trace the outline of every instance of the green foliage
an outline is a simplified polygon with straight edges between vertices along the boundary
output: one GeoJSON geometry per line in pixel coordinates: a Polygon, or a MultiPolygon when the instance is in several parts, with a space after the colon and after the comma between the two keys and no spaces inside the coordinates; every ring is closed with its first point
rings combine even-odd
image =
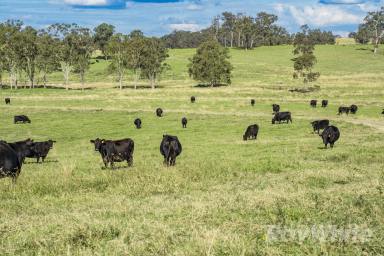
{"type": "Polygon", "coordinates": [[[110,39],[114,33],[115,27],[112,25],[106,23],[102,23],[94,29],[94,34],[93,39],[95,44],[98,49],[102,51],[102,52],[106,59],[107,58],[106,53],[106,48],[110,39]]]}
{"type": "Polygon", "coordinates": [[[200,45],[192,59],[191,58],[188,67],[189,75],[195,80],[214,86],[218,85],[222,83],[231,84],[231,74],[233,67],[229,61],[229,53],[228,49],[223,47],[216,41],[210,40],[200,45]]]}
{"type": "Polygon", "coordinates": [[[295,56],[292,60],[294,62],[293,67],[294,65],[294,71],[293,78],[297,79],[299,78],[303,78],[304,83],[313,82],[317,80],[320,75],[320,72],[313,72],[313,66],[316,64],[317,60],[314,54],[315,46],[315,42],[313,38],[309,34],[309,29],[306,25],[302,27],[302,32],[297,33],[294,39],[294,48],[293,52],[295,56]]]}
{"type": "Polygon", "coordinates": [[[359,28],[359,33],[371,39],[374,46],[374,54],[376,54],[378,50],[379,45],[383,39],[384,37],[384,5],[380,10],[372,12],[368,12],[367,16],[365,17],[364,22],[359,28]]]}

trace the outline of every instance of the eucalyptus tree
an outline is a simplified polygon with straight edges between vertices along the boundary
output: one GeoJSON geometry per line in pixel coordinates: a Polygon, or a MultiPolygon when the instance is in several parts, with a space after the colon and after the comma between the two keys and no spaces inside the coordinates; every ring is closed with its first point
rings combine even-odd
{"type": "MultiPolygon", "coordinates": [[[[127,64],[129,69],[133,71],[134,77],[134,88],[137,89],[137,84],[139,79],[141,75],[141,71],[145,63],[145,52],[146,54],[145,48],[147,44],[145,43],[149,40],[142,37],[135,36],[135,37],[130,36],[130,38],[128,42],[127,53],[127,64]]],[[[162,50],[161,51],[166,48],[164,47],[160,49],[162,50]]]]}
{"type": "Polygon", "coordinates": [[[380,10],[372,12],[368,12],[367,16],[365,17],[364,22],[362,26],[362,29],[366,30],[367,33],[372,40],[372,42],[374,46],[374,53],[375,55],[378,51],[379,45],[383,39],[384,37],[384,5],[380,10]]]}
{"type": "Polygon", "coordinates": [[[17,53],[19,57],[22,71],[24,71],[28,78],[30,88],[34,88],[34,84],[36,69],[36,65],[38,54],[37,31],[33,28],[28,26],[22,30],[17,34],[16,39],[14,43],[17,49],[17,53]]]}
{"type": "Polygon", "coordinates": [[[109,69],[117,75],[118,80],[119,84],[119,88],[122,89],[124,76],[127,70],[128,66],[128,36],[119,33],[112,36],[109,41],[106,47],[106,53],[110,58],[111,61],[109,65],[109,69]]]}
{"type": "Polygon", "coordinates": [[[36,62],[37,69],[41,74],[44,88],[46,87],[47,81],[47,75],[55,71],[59,70],[60,66],[60,61],[59,57],[60,57],[58,52],[60,43],[59,39],[52,37],[46,30],[41,30],[38,34],[37,40],[38,54],[36,62]]]}
{"type": "Polygon", "coordinates": [[[108,45],[109,41],[113,35],[115,31],[115,27],[113,25],[105,23],[103,23],[94,28],[94,35],[93,37],[95,45],[102,53],[105,58],[106,60],[107,58],[106,49],[108,45]]]}

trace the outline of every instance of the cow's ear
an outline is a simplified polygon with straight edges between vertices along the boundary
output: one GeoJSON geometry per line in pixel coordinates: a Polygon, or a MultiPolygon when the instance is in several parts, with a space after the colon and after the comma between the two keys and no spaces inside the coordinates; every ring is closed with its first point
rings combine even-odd
{"type": "Polygon", "coordinates": [[[90,140],[90,143],[95,143],[95,141],[94,140],[90,140]]]}
{"type": "Polygon", "coordinates": [[[54,143],[56,143],[56,141],[54,140],[51,141],[54,143]]]}

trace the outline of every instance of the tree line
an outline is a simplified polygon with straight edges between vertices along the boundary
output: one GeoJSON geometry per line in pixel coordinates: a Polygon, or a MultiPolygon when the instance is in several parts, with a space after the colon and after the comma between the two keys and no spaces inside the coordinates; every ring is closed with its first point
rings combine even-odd
{"type": "Polygon", "coordinates": [[[9,84],[11,88],[18,88],[20,80],[26,77],[30,88],[34,88],[37,80],[46,87],[48,74],[58,71],[62,73],[64,86],[67,90],[71,74],[78,74],[83,90],[86,75],[91,63],[92,56],[96,50],[100,50],[105,59],[110,59],[108,69],[115,74],[121,89],[125,75],[129,70],[135,75],[135,89],[139,78],[147,79],[153,89],[161,74],[168,66],[164,62],[168,56],[167,49],[160,39],[145,37],[141,31],[136,30],[127,35],[116,33],[114,26],[103,23],[93,30],[74,24],[54,24],[45,29],[37,30],[30,26],[24,26],[23,22],[18,20],[9,20],[0,24],[0,85],[3,84],[3,74],[8,72],[9,84]]]}
{"type": "MultiPolygon", "coordinates": [[[[242,13],[235,14],[230,12],[225,12],[220,15],[213,18],[211,26],[198,32],[176,31],[162,37],[163,40],[168,48],[195,48],[204,42],[214,38],[224,47],[234,47],[244,49],[251,49],[260,46],[270,46],[288,44],[293,44],[296,34],[290,34],[284,27],[277,25],[278,16],[264,12],[260,12],[254,17],[246,15],[242,13]]],[[[316,44],[335,44],[335,35],[329,31],[322,31],[319,29],[308,29],[309,35],[316,44]]]]}

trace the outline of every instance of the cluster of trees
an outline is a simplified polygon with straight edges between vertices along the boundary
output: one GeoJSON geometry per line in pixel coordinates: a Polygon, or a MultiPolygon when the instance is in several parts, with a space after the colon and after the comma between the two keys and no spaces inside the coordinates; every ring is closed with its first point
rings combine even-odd
{"type": "Polygon", "coordinates": [[[348,37],[354,38],[358,43],[365,44],[371,42],[374,46],[374,54],[378,52],[379,45],[384,43],[384,7],[381,7],[381,9],[377,11],[372,12],[368,12],[367,16],[365,18],[363,23],[359,25],[358,33],[350,33],[348,37]]]}
{"type": "Polygon", "coordinates": [[[17,88],[20,80],[26,77],[31,88],[35,87],[36,82],[42,82],[45,88],[47,81],[47,75],[56,71],[62,72],[64,84],[67,90],[70,75],[74,73],[79,75],[82,85],[84,84],[86,73],[90,67],[92,54],[98,49],[103,53],[105,59],[110,58],[110,70],[114,72],[118,78],[121,89],[122,81],[127,70],[131,70],[135,74],[136,88],[138,78],[146,78],[154,89],[156,81],[167,67],[164,62],[167,57],[167,49],[161,40],[156,38],[146,38],[141,31],[133,31],[129,35],[115,34],[114,27],[104,23],[95,28],[94,31],[74,24],[54,24],[43,30],[37,30],[29,26],[24,26],[22,22],[17,20],[10,20],[0,24],[0,86],[2,82],[2,74],[8,73],[10,88],[17,88]]]}
{"type": "MultiPolygon", "coordinates": [[[[264,12],[260,12],[254,17],[245,15],[241,13],[235,14],[229,12],[225,12],[214,18],[210,27],[197,32],[175,31],[168,35],[163,36],[162,39],[168,48],[196,48],[202,43],[215,38],[223,47],[235,47],[245,49],[249,49],[260,46],[269,46],[287,44],[292,44],[296,35],[288,33],[286,29],[277,24],[278,16],[264,12]]],[[[331,32],[318,29],[308,30],[309,35],[316,44],[335,44],[335,37],[331,32]]]]}

